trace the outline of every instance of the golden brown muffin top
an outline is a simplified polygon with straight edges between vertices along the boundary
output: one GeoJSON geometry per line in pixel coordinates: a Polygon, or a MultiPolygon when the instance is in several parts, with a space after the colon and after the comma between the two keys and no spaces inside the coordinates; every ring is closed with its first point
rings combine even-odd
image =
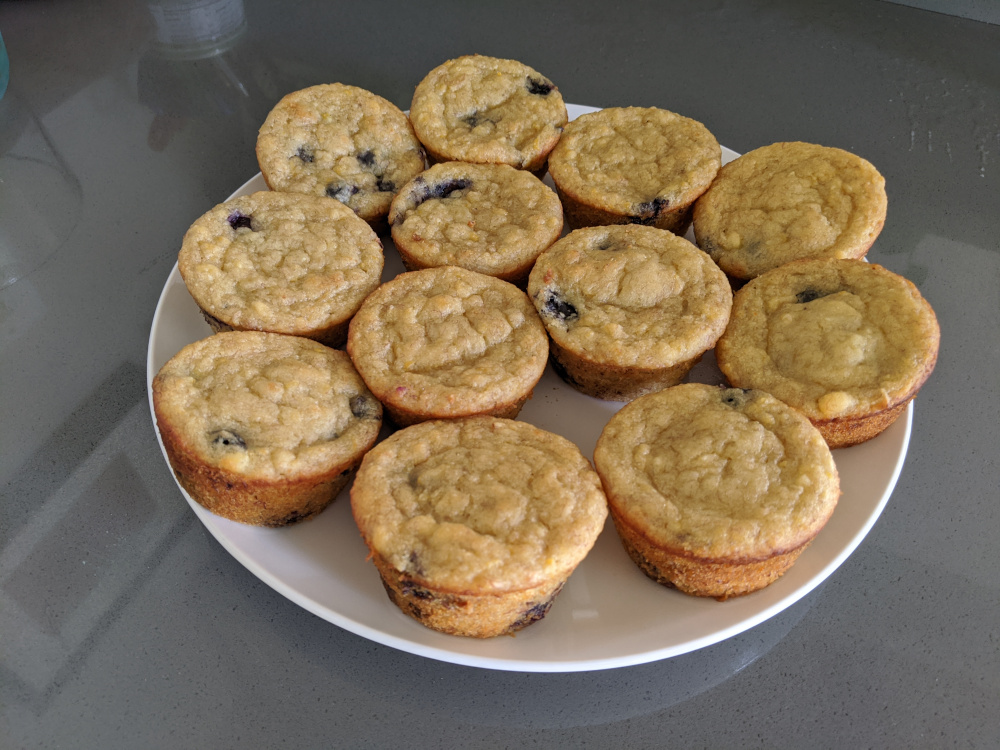
{"type": "Polygon", "coordinates": [[[263,177],[271,189],[330,197],[344,203],[367,221],[373,221],[387,214],[392,197],[400,187],[425,168],[425,156],[405,114],[389,101],[367,90],[338,83],[313,86],[288,94],[275,105],[260,128],[256,148],[257,157],[263,177]]]}
{"type": "Polygon", "coordinates": [[[366,299],[350,324],[347,349],[367,384],[383,402],[391,402],[407,410],[444,416],[462,416],[487,410],[524,396],[540,378],[547,360],[548,342],[543,324],[524,292],[507,282],[452,265],[404,273],[381,286],[366,299]]]}
{"type": "Polygon", "coordinates": [[[417,137],[440,160],[456,160],[479,163],[501,163],[524,169],[534,170],[543,166],[545,158],[557,141],[568,118],[561,94],[552,82],[530,67],[517,61],[478,55],[469,55],[450,60],[433,69],[416,87],[411,105],[410,118],[417,137]]]}
{"type": "Polygon", "coordinates": [[[508,592],[524,589],[570,573],[590,550],[602,528],[607,514],[606,501],[598,477],[576,446],[566,439],[523,422],[489,417],[426,422],[400,430],[370,451],[362,463],[351,492],[352,511],[366,543],[398,569],[415,578],[452,591],[472,593],[508,592]]]}
{"type": "Polygon", "coordinates": [[[577,201],[650,224],[661,211],[689,204],[705,191],[718,172],[721,162],[721,148],[715,138],[702,123],[660,108],[622,108],[608,108],[580,116],[568,125],[549,159],[549,172],[559,189],[573,196],[577,201]]]}
{"type": "Polygon", "coordinates": [[[772,144],[747,153],[724,166],[707,192],[697,201],[694,214],[694,230],[697,242],[728,274],[741,279],[749,279],[789,261],[805,258],[862,258],[881,231],[886,216],[887,204],[884,178],[867,160],[844,150],[799,142],[772,144]]]}
{"type": "Polygon", "coordinates": [[[638,398],[619,411],[605,427],[595,449],[595,463],[614,511],[653,542],[701,558],[754,561],[794,549],[812,538],[831,516],[840,494],[838,474],[831,452],[821,435],[803,415],[762,391],[747,391],[696,384],[684,384],[638,398]]]}
{"type": "Polygon", "coordinates": [[[563,225],[562,206],[556,194],[531,173],[501,164],[472,164],[461,162],[446,162],[435,165],[405,185],[393,201],[389,216],[393,240],[425,267],[455,265],[489,275],[503,276],[531,263],[539,253],[558,239],[563,225]]]}
{"type": "Polygon", "coordinates": [[[299,194],[264,191],[220,203],[193,223],[184,236],[177,265],[190,293],[202,309],[232,327],[302,335],[348,319],[378,284],[384,261],[381,242],[369,225],[342,204],[323,198],[299,194]]]}
{"type": "Polygon", "coordinates": [[[878,265],[849,259],[845,260],[807,260],[790,263],[754,279],[736,293],[730,326],[717,344],[719,367],[733,385],[763,389],[806,413],[810,418],[823,420],[858,415],[887,408],[914,394],[934,369],[941,334],[933,310],[912,283],[878,265]]]}
{"type": "Polygon", "coordinates": [[[346,354],[305,338],[252,331],[220,333],[186,346],[160,369],[152,384],[158,425],[167,422],[187,448],[204,462],[249,478],[288,479],[308,475],[348,460],[373,443],[380,429],[382,410],[354,368],[346,354]]]}
{"type": "Polygon", "coordinates": [[[708,256],[686,240],[662,229],[638,225],[616,225],[578,229],[561,239],[538,258],[529,278],[528,293],[554,341],[579,355],[604,364],[661,369],[687,360],[710,349],[726,327],[733,295],[725,275],[708,256]]]}

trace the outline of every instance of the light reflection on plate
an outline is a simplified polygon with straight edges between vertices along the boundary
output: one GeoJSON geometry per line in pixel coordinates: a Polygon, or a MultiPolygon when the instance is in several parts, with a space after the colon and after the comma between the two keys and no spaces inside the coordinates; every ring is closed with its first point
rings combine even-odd
{"type": "MultiPolygon", "coordinates": [[[[571,672],[629,666],[680,655],[718,642],[749,629],[794,604],[834,572],[869,532],[886,504],[903,465],[911,429],[913,402],[900,419],[872,442],[834,452],[843,492],[838,508],[822,532],[783,577],[763,591],[723,602],[686,596],[649,581],[628,559],[609,521],[595,547],[573,575],[545,618],[513,636],[482,640],[443,635],[425,628],[399,611],[387,597],[351,517],[346,490],[325,512],[309,522],[281,529],[252,528],[210,514],[181,490],[196,515],[223,547],[256,576],[296,604],[338,626],[373,641],[417,655],[462,665],[529,672],[571,672]]],[[[566,386],[549,368],[518,418],[574,440],[589,459],[604,424],[621,405],[589,398],[566,386]]],[[[153,320],[147,358],[148,387],[159,368],[183,346],[211,334],[175,267],[165,283],[153,320]]],[[[710,352],[688,378],[714,384],[723,381],[710,352]]],[[[384,279],[404,270],[390,241],[386,240],[386,269],[384,279]]],[[[259,173],[230,197],[267,189],[259,173]]],[[[571,119],[594,108],[568,104],[571,119]]],[[[736,153],[723,148],[723,161],[735,159],[736,153]]]]}

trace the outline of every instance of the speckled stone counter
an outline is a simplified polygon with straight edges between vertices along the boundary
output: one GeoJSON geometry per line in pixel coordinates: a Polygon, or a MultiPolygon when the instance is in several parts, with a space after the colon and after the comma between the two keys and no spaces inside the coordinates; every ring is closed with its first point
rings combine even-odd
{"type": "Polygon", "coordinates": [[[11,79],[0,116],[0,748],[497,747],[996,747],[1000,742],[1000,469],[1000,66],[1000,26],[889,2],[764,0],[615,3],[268,3],[255,0],[109,0],[91,3],[39,1],[0,4],[0,27],[11,57],[11,79]],[[446,59],[473,52],[521,60],[556,82],[567,102],[597,106],[659,106],[705,122],[721,143],[739,153],[779,140],[802,140],[853,150],[876,165],[888,181],[888,220],[868,258],[912,280],[937,311],[943,334],[937,369],[915,402],[912,441],[895,492],[867,537],[827,580],[781,613],[731,638],[675,657],[629,667],[561,674],[480,669],[418,656],[368,640],[317,617],[263,583],[212,536],[183,499],[162,457],[149,415],[145,359],[154,309],[188,224],[258,172],[253,146],[258,126],[283,93],[336,80],[373,90],[405,110],[422,75],[446,59]]]}

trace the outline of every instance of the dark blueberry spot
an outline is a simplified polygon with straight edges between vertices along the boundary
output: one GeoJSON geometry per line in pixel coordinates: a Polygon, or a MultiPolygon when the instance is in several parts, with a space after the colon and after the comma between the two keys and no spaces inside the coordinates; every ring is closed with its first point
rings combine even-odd
{"type": "Polygon", "coordinates": [[[411,550],[409,557],[408,556],[407,572],[419,576],[423,576],[425,572],[422,566],[419,555],[416,550],[411,550]]]}
{"type": "Polygon", "coordinates": [[[415,208],[427,200],[447,198],[457,191],[464,190],[472,187],[473,183],[471,179],[465,178],[453,178],[431,185],[427,185],[422,178],[417,178],[420,182],[418,189],[415,192],[414,202],[412,208],[415,208]]]}
{"type": "Polygon", "coordinates": [[[253,229],[252,224],[252,217],[237,210],[233,212],[227,217],[227,221],[231,227],[235,230],[243,228],[253,229]]]}
{"type": "Polygon", "coordinates": [[[363,395],[358,395],[350,398],[349,403],[349,407],[353,415],[359,419],[374,419],[378,417],[379,410],[373,400],[363,395]]]}
{"type": "Polygon", "coordinates": [[[404,595],[424,600],[430,600],[435,598],[434,593],[423,587],[408,579],[404,579],[401,583],[401,590],[404,595]]]}
{"type": "Polygon", "coordinates": [[[419,480],[419,472],[417,468],[413,468],[410,472],[407,479],[409,486],[414,489],[417,489],[419,480]]]}
{"type": "Polygon", "coordinates": [[[270,523],[269,525],[276,527],[284,526],[295,523],[309,516],[303,514],[298,511],[293,511],[286,516],[276,521],[270,523]]]}
{"type": "Polygon", "coordinates": [[[544,618],[550,609],[554,600],[562,589],[564,584],[560,584],[556,589],[545,601],[537,603],[532,602],[511,627],[509,631],[515,631],[544,618]]]}
{"type": "Polygon", "coordinates": [[[230,430],[222,429],[209,434],[213,446],[219,447],[224,449],[239,450],[247,450],[247,445],[243,438],[238,434],[230,430]]]}
{"type": "Polygon", "coordinates": [[[314,160],[314,154],[310,148],[306,146],[300,146],[296,152],[296,156],[304,163],[312,163],[314,160]]]}
{"type": "Polygon", "coordinates": [[[821,297],[826,296],[826,293],[811,288],[799,292],[796,296],[796,300],[798,303],[805,304],[821,297]]]}
{"type": "Polygon", "coordinates": [[[394,223],[398,225],[404,221],[409,211],[414,210],[426,201],[434,199],[443,199],[449,197],[457,191],[468,189],[473,186],[473,180],[466,178],[453,178],[429,186],[421,175],[413,180],[414,186],[410,194],[410,202],[405,211],[401,211],[395,216],[394,223]]]}
{"type": "Polygon", "coordinates": [[[328,185],[325,192],[327,196],[335,199],[343,203],[347,203],[353,195],[359,192],[359,188],[349,184],[341,182],[337,183],[332,183],[328,185]]]}
{"type": "Polygon", "coordinates": [[[579,318],[579,314],[576,308],[569,302],[556,292],[550,290],[547,292],[544,300],[542,312],[549,316],[565,322],[570,322],[579,318]]]}
{"type": "Polygon", "coordinates": [[[597,249],[602,250],[618,250],[622,247],[617,243],[613,241],[610,237],[604,237],[597,245],[597,249]]]}
{"type": "Polygon", "coordinates": [[[474,112],[464,117],[460,118],[460,121],[466,124],[473,129],[484,123],[494,125],[498,121],[479,112],[474,112]]]}
{"type": "Polygon", "coordinates": [[[517,630],[522,628],[544,618],[551,607],[552,599],[536,604],[534,604],[524,611],[511,627],[511,630],[517,630]]]}
{"type": "Polygon", "coordinates": [[[751,391],[749,389],[729,388],[722,391],[721,399],[723,403],[735,408],[740,408],[750,401],[750,395],[751,391]]]}
{"type": "Polygon", "coordinates": [[[452,193],[472,187],[472,180],[467,178],[459,178],[457,179],[451,179],[435,185],[430,188],[430,198],[441,199],[449,197],[452,193]]]}
{"type": "Polygon", "coordinates": [[[379,176],[376,182],[376,187],[379,192],[396,192],[396,186],[394,182],[390,180],[385,180],[383,177],[379,176]]]}
{"type": "Polygon", "coordinates": [[[527,77],[526,81],[526,85],[528,92],[535,95],[546,96],[555,88],[553,84],[546,80],[537,78],[527,77]]]}
{"type": "Polygon", "coordinates": [[[370,167],[374,165],[375,161],[374,153],[370,150],[365,150],[367,151],[362,152],[357,155],[357,159],[359,163],[366,167],[370,167]]]}
{"type": "Polygon", "coordinates": [[[659,217],[663,210],[669,206],[669,201],[658,197],[650,201],[643,203],[638,206],[638,213],[629,219],[630,223],[646,225],[652,225],[659,217]]]}

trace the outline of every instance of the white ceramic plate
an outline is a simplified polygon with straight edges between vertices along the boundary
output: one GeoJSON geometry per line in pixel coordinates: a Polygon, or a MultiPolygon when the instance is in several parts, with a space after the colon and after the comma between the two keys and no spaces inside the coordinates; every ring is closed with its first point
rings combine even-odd
{"type": "MultiPolygon", "coordinates": [[[[482,640],[444,635],[427,629],[400,612],[387,597],[351,517],[347,490],[325,511],[310,522],[279,529],[249,527],[212,515],[181,490],[196,515],[223,547],[256,576],[295,603],[322,618],[362,637],[411,653],[448,662],[486,668],[534,672],[571,672],[628,666],[675,656],[711,645],[753,627],[793,604],[827,578],[854,550],[874,524],[886,503],[902,468],[912,424],[912,403],[903,417],[873,441],[834,453],[841,479],[842,497],[832,519],[790,570],[772,586],[751,595],[723,602],[686,596],[650,581],[633,565],[621,547],[610,520],[591,553],[576,570],[545,618],[513,636],[482,640]]],[[[621,405],[589,398],[566,386],[549,368],[518,418],[571,439],[590,458],[602,427],[621,405]]],[[[153,320],[148,351],[147,376],[150,398],[153,375],[183,346],[212,334],[186,289],[175,265],[162,291],[153,320]]],[[[710,353],[692,372],[688,379],[711,383],[724,382],[710,353]]],[[[386,241],[386,280],[404,270],[393,247],[386,241]]],[[[234,193],[233,197],[267,188],[259,174],[234,193]]],[[[568,105],[571,119],[594,108],[568,105]]],[[[735,159],[736,153],[723,148],[723,161],[735,159]]]]}

